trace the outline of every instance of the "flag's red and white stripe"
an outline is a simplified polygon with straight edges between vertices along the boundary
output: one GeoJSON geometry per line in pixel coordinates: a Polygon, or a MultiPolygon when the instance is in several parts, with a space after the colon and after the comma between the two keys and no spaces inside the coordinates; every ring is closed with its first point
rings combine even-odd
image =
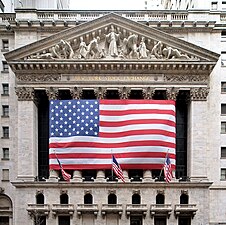
{"type": "Polygon", "coordinates": [[[112,161],[112,151],[123,169],[133,169],[137,168],[144,169],[162,169],[165,159],[167,153],[171,161],[172,169],[175,168],[175,111],[175,102],[170,100],[113,100],[100,100],[100,112],[99,137],[82,136],[64,137],[51,137],[49,146],[50,148],[50,169],[58,169],[58,164],[54,154],[55,151],[66,169],[110,169],[112,161]]]}

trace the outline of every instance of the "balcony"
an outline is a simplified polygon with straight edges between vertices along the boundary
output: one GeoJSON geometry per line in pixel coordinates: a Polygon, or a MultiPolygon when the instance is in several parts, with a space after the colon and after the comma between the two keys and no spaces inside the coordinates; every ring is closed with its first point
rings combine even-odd
{"type": "Polygon", "coordinates": [[[59,215],[68,215],[72,216],[74,212],[74,205],[72,204],[53,204],[52,207],[52,211],[54,216],[59,215]]]}
{"type": "Polygon", "coordinates": [[[78,215],[85,214],[92,214],[97,215],[99,210],[98,207],[98,205],[96,204],[78,204],[77,207],[77,211],[78,215]]]}
{"type": "Polygon", "coordinates": [[[123,211],[122,204],[102,204],[101,213],[102,215],[109,214],[117,214],[121,215],[123,211]]]}
{"type": "Polygon", "coordinates": [[[30,216],[35,215],[48,215],[50,211],[50,209],[49,204],[28,204],[27,210],[30,216]]]}
{"type": "Polygon", "coordinates": [[[172,207],[171,204],[151,204],[150,207],[150,211],[151,217],[156,216],[154,215],[163,216],[167,216],[169,218],[170,215],[172,211],[172,207]]]}
{"type": "Polygon", "coordinates": [[[175,207],[175,211],[174,209],[175,215],[176,217],[180,215],[187,216],[191,216],[193,218],[196,213],[196,212],[198,209],[196,206],[196,204],[176,204],[175,207]]]}
{"type": "Polygon", "coordinates": [[[127,216],[132,215],[130,214],[134,215],[138,215],[137,214],[141,215],[141,214],[145,216],[147,213],[147,205],[145,204],[127,204],[126,207],[126,212],[127,216]]]}

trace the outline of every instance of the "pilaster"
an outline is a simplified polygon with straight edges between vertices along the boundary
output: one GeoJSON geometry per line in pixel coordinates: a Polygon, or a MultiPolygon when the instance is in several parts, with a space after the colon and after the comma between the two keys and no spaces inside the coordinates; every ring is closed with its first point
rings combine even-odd
{"type": "Polygon", "coordinates": [[[191,88],[190,95],[191,100],[190,105],[188,111],[189,112],[188,117],[188,155],[187,153],[188,161],[188,176],[190,176],[191,180],[206,180],[207,178],[206,160],[207,140],[207,132],[208,128],[207,123],[207,113],[208,107],[207,102],[208,88],[191,88]]]}
{"type": "Polygon", "coordinates": [[[37,108],[34,102],[35,97],[34,93],[34,89],[29,87],[19,87],[15,90],[18,97],[18,155],[18,166],[17,175],[18,179],[27,180],[32,180],[33,182],[35,176],[37,176],[38,148],[38,142],[37,144],[38,136],[38,121],[37,108]]]}

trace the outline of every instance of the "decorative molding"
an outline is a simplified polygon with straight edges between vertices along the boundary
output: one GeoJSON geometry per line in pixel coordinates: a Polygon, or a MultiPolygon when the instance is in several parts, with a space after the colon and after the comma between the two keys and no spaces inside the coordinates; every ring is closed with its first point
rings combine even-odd
{"type": "Polygon", "coordinates": [[[165,82],[180,83],[186,82],[195,83],[202,83],[207,84],[209,79],[208,80],[208,75],[177,75],[165,74],[164,76],[164,80],[165,82]]]}
{"type": "Polygon", "coordinates": [[[33,101],[35,96],[34,89],[35,88],[29,87],[16,87],[15,90],[16,94],[18,97],[18,101],[33,101]]]}
{"type": "Polygon", "coordinates": [[[84,195],[88,194],[92,194],[92,190],[84,190],[84,195]]]}
{"type": "Polygon", "coordinates": [[[160,194],[165,195],[165,191],[163,190],[157,190],[157,194],[160,194]]]}
{"type": "Polygon", "coordinates": [[[128,99],[128,98],[130,94],[131,89],[128,87],[124,87],[126,86],[123,87],[118,89],[119,95],[121,100],[122,99],[128,99]]]}
{"type": "Polygon", "coordinates": [[[21,74],[17,75],[17,80],[21,82],[45,82],[56,81],[60,81],[61,77],[59,74],[31,74],[33,75],[29,74],[21,74]]]}
{"type": "Polygon", "coordinates": [[[147,87],[148,88],[144,88],[143,87],[142,92],[144,99],[152,99],[155,93],[155,88],[147,87]]]}
{"type": "Polygon", "coordinates": [[[46,93],[48,97],[49,100],[54,100],[58,99],[59,91],[58,93],[58,88],[48,87],[50,88],[46,88],[46,93]]]}
{"type": "Polygon", "coordinates": [[[188,194],[188,190],[181,190],[181,194],[189,195],[188,194]]]}
{"type": "Polygon", "coordinates": [[[62,195],[63,194],[68,194],[68,190],[60,190],[60,194],[62,195]]]}
{"type": "Polygon", "coordinates": [[[104,99],[106,97],[107,89],[102,87],[97,87],[99,88],[94,88],[94,93],[97,99],[104,99]]]}
{"type": "Polygon", "coordinates": [[[5,191],[5,189],[1,187],[0,188],[0,194],[3,194],[5,191]]]}
{"type": "Polygon", "coordinates": [[[176,99],[179,93],[179,88],[175,88],[173,87],[171,88],[167,88],[166,91],[166,95],[168,100],[175,100],[176,102],[176,99]]]}
{"type": "Polygon", "coordinates": [[[112,189],[110,190],[108,190],[108,194],[116,194],[116,190],[114,189],[115,190],[112,189]]]}
{"type": "Polygon", "coordinates": [[[36,190],[36,195],[41,194],[45,193],[44,192],[43,190],[36,190]]]}
{"type": "Polygon", "coordinates": [[[80,99],[82,95],[82,89],[77,87],[72,87],[74,88],[70,88],[70,94],[72,97],[72,99],[80,99]]]}
{"type": "Polygon", "coordinates": [[[133,190],[132,193],[135,194],[139,194],[140,196],[140,190],[133,190]]]}
{"type": "Polygon", "coordinates": [[[191,88],[190,93],[190,97],[192,101],[197,101],[201,100],[202,101],[207,100],[207,97],[209,92],[209,88],[205,87],[198,87],[196,88],[191,88]]]}

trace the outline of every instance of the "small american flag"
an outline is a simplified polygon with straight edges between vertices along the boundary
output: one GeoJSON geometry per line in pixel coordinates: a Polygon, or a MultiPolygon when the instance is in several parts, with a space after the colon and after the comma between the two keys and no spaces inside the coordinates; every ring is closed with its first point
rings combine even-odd
{"type": "Polygon", "coordinates": [[[164,172],[165,180],[168,184],[171,180],[172,178],[172,171],[171,162],[169,157],[168,154],[167,155],[164,166],[164,172]]]}
{"type": "Polygon", "coordinates": [[[70,181],[71,175],[66,172],[65,171],[63,168],[63,167],[60,162],[56,154],[56,158],[60,167],[63,178],[65,181],[70,181]]]}
{"type": "Polygon", "coordinates": [[[112,157],[112,168],[115,173],[119,179],[120,179],[124,182],[125,182],[125,178],[124,177],[123,172],[115,157],[113,155],[112,157]]]}

